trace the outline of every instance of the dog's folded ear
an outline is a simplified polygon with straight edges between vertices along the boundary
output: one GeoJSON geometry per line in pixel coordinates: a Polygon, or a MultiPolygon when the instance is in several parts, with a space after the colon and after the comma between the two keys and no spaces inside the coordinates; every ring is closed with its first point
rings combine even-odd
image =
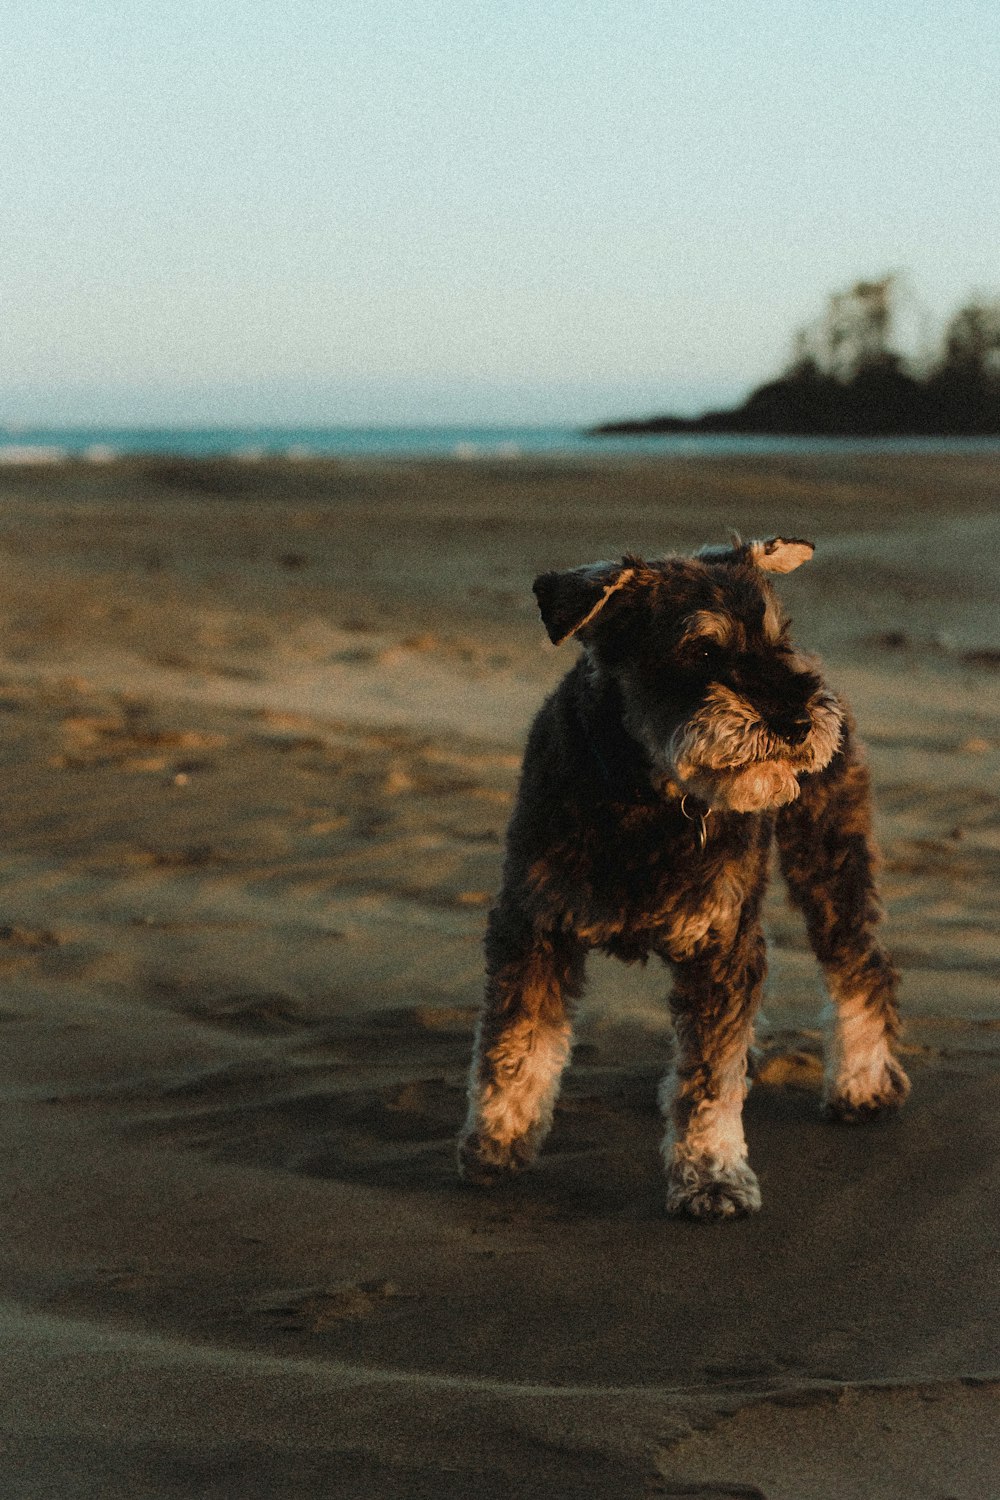
{"type": "Polygon", "coordinates": [[[620,562],[600,562],[561,572],[546,572],[534,580],[533,588],[543,622],[552,644],[558,645],[591,623],[614,595],[626,586],[635,574],[635,569],[627,559],[620,562]]]}
{"type": "Polygon", "coordinates": [[[737,533],[733,533],[730,544],[710,544],[702,547],[694,554],[698,559],[711,563],[741,563],[749,561],[763,571],[775,573],[788,573],[810,560],[815,550],[815,544],[803,539],[775,537],[767,539],[743,542],[737,533]]]}
{"type": "Polygon", "coordinates": [[[752,561],[763,571],[781,574],[791,572],[812,558],[816,544],[802,539],[789,539],[775,537],[765,540],[754,540],[746,544],[752,561]]]}

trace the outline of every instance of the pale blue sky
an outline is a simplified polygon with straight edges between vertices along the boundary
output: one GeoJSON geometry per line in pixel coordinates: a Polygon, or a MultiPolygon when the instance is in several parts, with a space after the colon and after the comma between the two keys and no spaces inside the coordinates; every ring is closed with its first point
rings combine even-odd
{"type": "Polygon", "coordinates": [[[973,290],[1000,291],[1000,0],[466,0],[5,0],[0,18],[0,196],[4,205],[0,420],[586,420],[627,410],[686,408],[739,393],[785,360],[794,326],[820,312],[826,293],[862,276],[902,267],[934,320],[973,290]]]}

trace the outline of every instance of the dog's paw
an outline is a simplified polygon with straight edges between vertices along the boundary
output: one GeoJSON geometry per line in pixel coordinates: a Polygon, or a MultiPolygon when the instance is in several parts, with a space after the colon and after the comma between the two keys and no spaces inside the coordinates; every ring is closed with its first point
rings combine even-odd
{"type": "Polygon", "coordinates": [[[530,1165],[537,1151],[530,1139],[521,1138],[508,1142],[501,1142],[473,1130],[459,1138],[457,1154],[459,1175],[464,1182],[479,1187],[495,1186],[517,1175],[530,1165]]]}
{"type": "Polygon", "coordinates": [[[674,1215],[713,1220],[742,1217],[759,1210],[761,1206],[761,1193],[756,1175],[746,1162],[723,1165],[712,1158],[675,1157],[668,1170],[667,1211],[674,1215]]]}
{"type": "Polygon", "coordinates": [[[904,1070],[894,1058],[888,1056],[876,1076],[862,1075],[834,1080],[824,1097],[823,1114],[826,1119],[837,1123],[858,1124],[867,1122],[900,1109],[910,1093],[910,1082],[904,1070]]]}

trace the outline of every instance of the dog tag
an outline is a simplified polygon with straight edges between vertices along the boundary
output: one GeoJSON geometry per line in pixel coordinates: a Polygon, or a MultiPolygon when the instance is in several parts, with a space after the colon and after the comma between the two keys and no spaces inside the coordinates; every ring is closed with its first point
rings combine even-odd
{"type": "Polygon", "coordinates": [[[681,798],[681,812],[686,819],[697,824],[696,835],[699,851],[704,851],[707,844],[707,811],[696,814],[689,812],[686,805],[687,801],[687,793],[681,798]]]}

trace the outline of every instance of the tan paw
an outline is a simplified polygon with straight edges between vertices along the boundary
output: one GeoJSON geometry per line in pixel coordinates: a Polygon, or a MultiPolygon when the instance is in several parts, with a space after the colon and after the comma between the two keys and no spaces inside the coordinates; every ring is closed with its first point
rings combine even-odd
{"type": "Polygon", "coordinates": [[[481,1187],[492,1187],[518,1174],[531,1164],[536,1154],[537,1148],[530,1138],[521,1137],[509,1142],[501,1142],[474,1131],[461,1135],[458,1144],[458,1168],[461,1179],[468,1184],[481,1187]]]}
{"type": "Polygon", "coordinates": [[[910,1082],[905,1072],[894,1058],[888,1058],[876,1078],[856,1078],[844,1080],[835,1080],[824,1099],[823,1112],[825,1118],[838,1123],[853,1124],[865,1123],[898,1110],[905,1102],[910,1092],[910,1082]]]}
{"type": "Polygon", "coordinates": [[[748,1164],[723,1165],[713,1159],[680,1157],[671,1164],[668,1173],[667,1208],[670,1214],[710,1220],[742,1217],[759,1210],[762,1204],[758,1179],[748,1164]]]}

